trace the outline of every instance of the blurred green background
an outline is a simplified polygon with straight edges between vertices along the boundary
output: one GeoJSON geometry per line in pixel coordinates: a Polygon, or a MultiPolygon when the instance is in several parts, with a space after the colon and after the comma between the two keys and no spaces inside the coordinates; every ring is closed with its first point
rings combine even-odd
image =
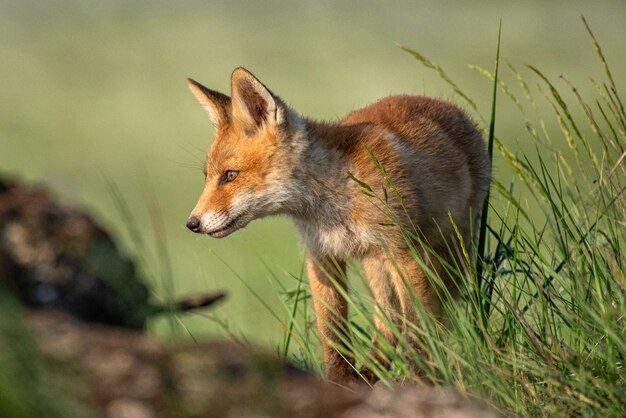
{"type": "MultiPolygon", "coordinates": [[[[276,218],[258,221],[223,241],[190,234],[183,225],[203,186],[201,167],[214,133],[207,118],[184,84],[189,76],[212,88],[228,94],[230,72],[237,66],[245,66],[303,115],[331,120],[379,98],[394,93],[426,94],[454,99],[449,86],[395,46],[397,42],[417,50],[443,66],[488,115],[491,87],[490,82],[465,66],[469,63],[492,69],[499,19],[503,21],[502,56],[520,68],[530,62],[554,78],[565,72],[572,80],[584,82],[600,69],[579,16],[583,13],[602,44],[615,75],[626,72],[626,1],[462,1],[236,1],[212,2],[56,0],[47,1],[3,0],[0,4],[0,171],[31,181],[46,182],[66,202],[84,206],[113,231],[128,252],[140,257],[145,274],[154,284],[157,298],[226,289],[230,299],[212,314],[187,316],[182,321],[195,337],[224,332],[222,320],[232,332],[261,344],[276,345],[285,329],[256,298],[255,294],[282,316],[286,316],[278,298],[276,278],[292,288],[302,268],[303,252],[290,221],[276,218]],[[145,245],[132,238],[107,184],[118,187],[135,220],[131,224],[142,234],[145,245]],[[171,269],[158,249],[161,244],[167,249],[171,269]],[[163,279],[171,276],[173,289],[163,279]]],[[[523,127],[508,122],[504,106],[499,116],[498,137],[510,144],[523,135],[523,127]]],[[[171,335],[171,329],[158,322],[151,327],[159,334],[171,335]]],[[[507,171],[496,162],[496,175],[506,176],[507,171]]],[[[185,335],[182,327],[176,327],[176,334],[185,335]]]]}

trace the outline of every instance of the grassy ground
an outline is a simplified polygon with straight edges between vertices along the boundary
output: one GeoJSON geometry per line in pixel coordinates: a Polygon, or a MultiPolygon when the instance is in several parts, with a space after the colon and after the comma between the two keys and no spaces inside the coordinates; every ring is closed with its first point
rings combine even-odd
{"type": "MultiPolygon", "coordinates": [[[[227,93],[230,70],[244,64],[303,114],[330,119],[390,93],[424,93],[450,98],[463,105],[486,130],[490,119],[491,81],[478,69],[465,68],[462,63],[478,64],[492,73],[498,20],[503,17],[501,81],[496,119],[495,177],[483,287],[450,309],[454,326],[446,330],[433,323],[426,339],[435,357],[423,367],[434,381],[449,383],[488,398],[504,410],[519,414],[616,415],[624,401],[624,206],[623,189],[624,114],[617,99],[626,67],[623,26],[626,5],[620,1],[592,4],[568,1],[511,3],[453,1],[419,5],[404,1],[391,7],[373,2],[268,2],[189,3],[174,6],[163,1],[143,4],[121,2],[91,3],[60,0],[41,4],[9,1],[0,4],[0,80],[0,168],[51,185],[67,199],[84,205],[118,232],[127,249],[138,256],[160,299],[205,289],[227,289],[232,297],[215,315],[184,319],[170,327],[158,321],[152,329],[164,336],[228,332],[288,352],[313,368],[320,367],[315,333],[311,330],[306,288],[302,275],[302,254],[291,225],[284,219],[263,220],[223,241],[198,238],[185,231],[184,222],[201,188],[200,167],[212,134],[205,117],[183,85],[189,75],[227,93]],[[397,41],[437,61],[476,107],[458,95],[439,74],[393,46],[397,41]],[[611,63],[616,92],[578,15],[584,12],[611,63]],[[118,195],[134,218],[129,222],[119,212],[118,195]],[[579,92],[593,113],[592,118],[575,95],[579,92]],[[523,66],[530,62],[540,71],[523,66]]],[[[357,270],[353,281],[362,296],[355,300],[355,320],[364,342],[373,331],[365,313],[372,307],[357,270]]],[[[401,356],[390,374],[380,371],[384,380],[406,375],[401,356]]],[[[367,363],[363,344],[356,344],[359,361],[367,363]]]]}

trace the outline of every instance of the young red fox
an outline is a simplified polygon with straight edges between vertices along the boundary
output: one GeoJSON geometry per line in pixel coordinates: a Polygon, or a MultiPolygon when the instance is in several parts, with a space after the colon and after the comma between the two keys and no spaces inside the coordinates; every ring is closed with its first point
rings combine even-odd
{"type": "Polygon", "coordinates": [[[204,189],[186,224],[190,230],[217,238],[224,237],[245,226],[252,220],[275,214],[288,214],[293,218],[306,246],[308,275],[314,299],[318,330],[322,338],[326,371],[328,379],[345,384],[355,379],[353,360],[337,350],[349,336],[346,324],[348,305],[343,296],[346,285],[346,258],[361,259],[379,310],[375,321],[380,332],[394,345],[398,342],[388,327],[388,318],[406,331],[406,322],[418,323],[414,301],[416,295],[428,312],[437,313],[441,306],[440,289],[433,286],[419,266],[401,226],[420,235],[436,255],[417,244],[413,247],[432,270],[438,273],[449,293],[454,295],[456,286],[444,265],[459,263],[459,243],[449,216],[453,218],[467,249],[471,249],[480,214],[490,183],[490,164],[483,140],[475,126],[459,108],[445,101],[418,96],[395,96],[384,98],[333,123],[316,122],[300,116],[244,68],[236,68],[231,77],[232,98],[188,80],[190,89],[208,113],[217,130],[215,141],[208,155],[204,189]],[[385,204],[363,191],[366,183],[376,195],[385,196],[385,204]]]}

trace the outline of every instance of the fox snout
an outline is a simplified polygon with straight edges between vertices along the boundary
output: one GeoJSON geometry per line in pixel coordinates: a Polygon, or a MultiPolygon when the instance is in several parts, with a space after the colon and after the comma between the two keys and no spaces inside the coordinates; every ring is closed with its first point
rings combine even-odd
{"type": "Polygon", "coordinates": [[[206,234],[214,238],[222,238],[247,225],[254,217],[249,213],[245,212],[234,215],[226,211],[208,212],[199,217],[193,214],[188,218],[186,225],[192,232],[197,233],[206,234]]]}

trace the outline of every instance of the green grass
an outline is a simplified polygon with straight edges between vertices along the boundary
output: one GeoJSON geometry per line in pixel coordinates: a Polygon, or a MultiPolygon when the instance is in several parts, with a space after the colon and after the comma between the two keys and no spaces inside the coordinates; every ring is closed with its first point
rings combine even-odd
{"type": "MultiPolygon", "coordinates": [[[[463,268],[469,271],[469,279],[461,283],[462,300],[446,304],[447,319],[445,326],[422,312],[416,300],[421,323],[405,335],[385,318],[400,341],[399,348],[381,347],[380,352],[392,361],[391,370],[382,369],[371,356],[371,338],[377,335],[373,321],[373,298],[361,288],[350,293],[352,341],[347,341],[359,368],[363,365],[376,372],[382,381],[390,385],[400,380],[454,387],[470,396],[482,398],[506,414],[524,416],[623,416],[626,403],[626,381],[623,366],[626,356],[626,260],[624,251],[626,244],[626,115],[616,82],[599,44],[583,18],[604,76],[589,78],[598,91],[586,99],[564,75],[555,83],[531,65],[523,73],[506,64],[516,86],[498,77],[500,40],[494,74],[481,70],[495,88],[486,137],[500,152],[494,158],[496,166],[505,162],[517,173],[507,182],[496,171],[490,200],[488,222],[482,225],[483,238],[476,263],[469,255],[463,268]],[[496,137],[496,89],[507,99],[515,103],[519,113],[505,115],[516,120],[527,136],[530,152],[514,154],[496,137]],[[545,104],[553,111],[552,119],[532,119],[530,112],[545,104]],[[559,128],[560,136],[546,134],[555,123],[559,128]],[[531,216],[530,207],[540,211],[542,216],[531,216]],[[406,340],[419,341],[417,351],[406,340]],[[420,376],[413,372],[416,365],[420,376]]],[[[314,348],[320,344],[311,328],[312,322],[306,301],[310,296],[298,277],[298,284],[291,291],[285,290],[285,308],[289,315],[283,353],[289,344],[296,344],[295,358],[305,364],[319,366],[319,356],[314,348]]],[[[403,47],[423,64],[445,76],[445,72],[421,54],[403,47]]],[[[385,196],[377,196],[367,185],[361,184],[369,197],[384,205],[385,196]]],[[[465,101],[471,100],[451,79],[445,78],[465,101]]]]}

